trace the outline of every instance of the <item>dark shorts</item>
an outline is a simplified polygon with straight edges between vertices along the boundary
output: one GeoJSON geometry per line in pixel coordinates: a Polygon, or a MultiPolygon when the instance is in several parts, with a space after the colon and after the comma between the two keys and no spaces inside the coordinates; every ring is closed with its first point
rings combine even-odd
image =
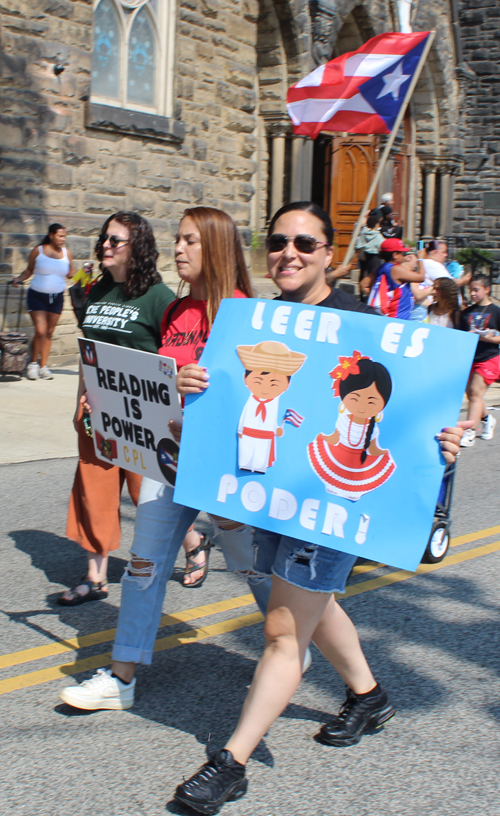
{"type": "Polygon", "coordinates": [[[50,294],[39,292],[29,287],[27,294],[27,308],[28,312],[37,311],[41,311],[58,314],[62,314],[64,299],[64,293],[50,294]]]}
{"type": "Polygon", "coordinates": [[[344,593],[347,579],[357,559],[357,555],[352,555],[332,549],[298,540],[290,537],[257,528],[254,534],[253,544],[254,550],[254,570],[265,575],[273,574],[287,582],[303,589],[315,592],[334,593],[344,593]]]}

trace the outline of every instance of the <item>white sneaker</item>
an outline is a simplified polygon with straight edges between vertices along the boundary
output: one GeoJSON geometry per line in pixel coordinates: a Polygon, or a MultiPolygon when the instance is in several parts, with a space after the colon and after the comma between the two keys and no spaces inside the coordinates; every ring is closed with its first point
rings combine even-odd
{"type": "Polygon", "coordinates": [[[465,430],[460,443],[460,447],[470,447],[475,445],[476,437],[476,430],[472,429],[465,430]]]}
{"type": "Polygon", "coordinates": [[[53,375],[47,365],[41,368],[40,367],[39,376],[40,378],[49,380],[53,379],[53,375]]]}
{"type": "Polygon", "coordinates": [[[312,663],[312,657],[311,652],[309,647],[308,647],[305,652],[302,670],[302,674],[304,674],[310,667],[312,663]]]}
{"type": "Polygon", "coordinates": [[[30,362],[27,367],[27,378],[31,380],[35,380],[39,378],[40,374],[40,368],[39,364],[35,362],[30,362]]]}
{"type": "Polygon", "coordinates": [[[483,421],[483,432],[481,435],[481,439],[485,440],[489,440],[493,439],[495,427],[497,423],[496,419],[490,414],[485,418],[487,419],[483,421]]]}
{"type": "Polygon", "coordinates": [[[130,684],[123,684],[118,678],[112,677],[111,670],[98,669],[96,674],[90,679],[85,681],[78,685],[64,688],[59,695],[62,701],[76,708],[87,710],[97,710],[104,709],[123,710],[131,708],[134,702],[135,677],[130,684]]]}

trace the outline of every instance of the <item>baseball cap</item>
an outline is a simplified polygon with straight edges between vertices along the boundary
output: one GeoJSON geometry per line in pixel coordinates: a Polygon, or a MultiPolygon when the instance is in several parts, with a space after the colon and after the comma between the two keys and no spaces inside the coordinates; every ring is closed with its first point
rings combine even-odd
{"type": "Polygon", "coordinates": [[[380,249],[384,252],[408,252],[411,248],[404,245],[401,239],[397,238],[389,238],[382,242],[380,249]]]}

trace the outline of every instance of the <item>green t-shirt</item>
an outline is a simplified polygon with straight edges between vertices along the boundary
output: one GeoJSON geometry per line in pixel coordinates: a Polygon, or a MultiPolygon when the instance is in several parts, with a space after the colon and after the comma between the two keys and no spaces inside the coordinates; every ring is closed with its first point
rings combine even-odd
{"type": "Polygon", "coordinates": [[[156,353],[161,345],[161,337],[160,330],[162,318],[167,307],[175,298],[174,293],[163,283],[154,284],[143,296],[130,299],[124,298],[123,283],[108,285],[99,280],[90,290],[84,305],[84,314],[80,326],[86,338],[134,349],[156,353]]]}

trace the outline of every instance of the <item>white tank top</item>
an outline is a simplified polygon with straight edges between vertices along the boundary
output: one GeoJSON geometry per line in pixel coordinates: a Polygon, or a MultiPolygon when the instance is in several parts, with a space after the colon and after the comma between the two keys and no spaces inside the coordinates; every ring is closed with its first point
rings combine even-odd
{"type": "Polygon", "coordinates": [[[62,246],[63,257],[60,259],[51,258],[44,253],[42,244],[38,247],[39,253],[35,260],[34,276],[29,288],[42,293],[51,294],[57,294],[64,291],[66,286],[66,277],[70,270],[70,265],[66,248],[62,246]]]}

